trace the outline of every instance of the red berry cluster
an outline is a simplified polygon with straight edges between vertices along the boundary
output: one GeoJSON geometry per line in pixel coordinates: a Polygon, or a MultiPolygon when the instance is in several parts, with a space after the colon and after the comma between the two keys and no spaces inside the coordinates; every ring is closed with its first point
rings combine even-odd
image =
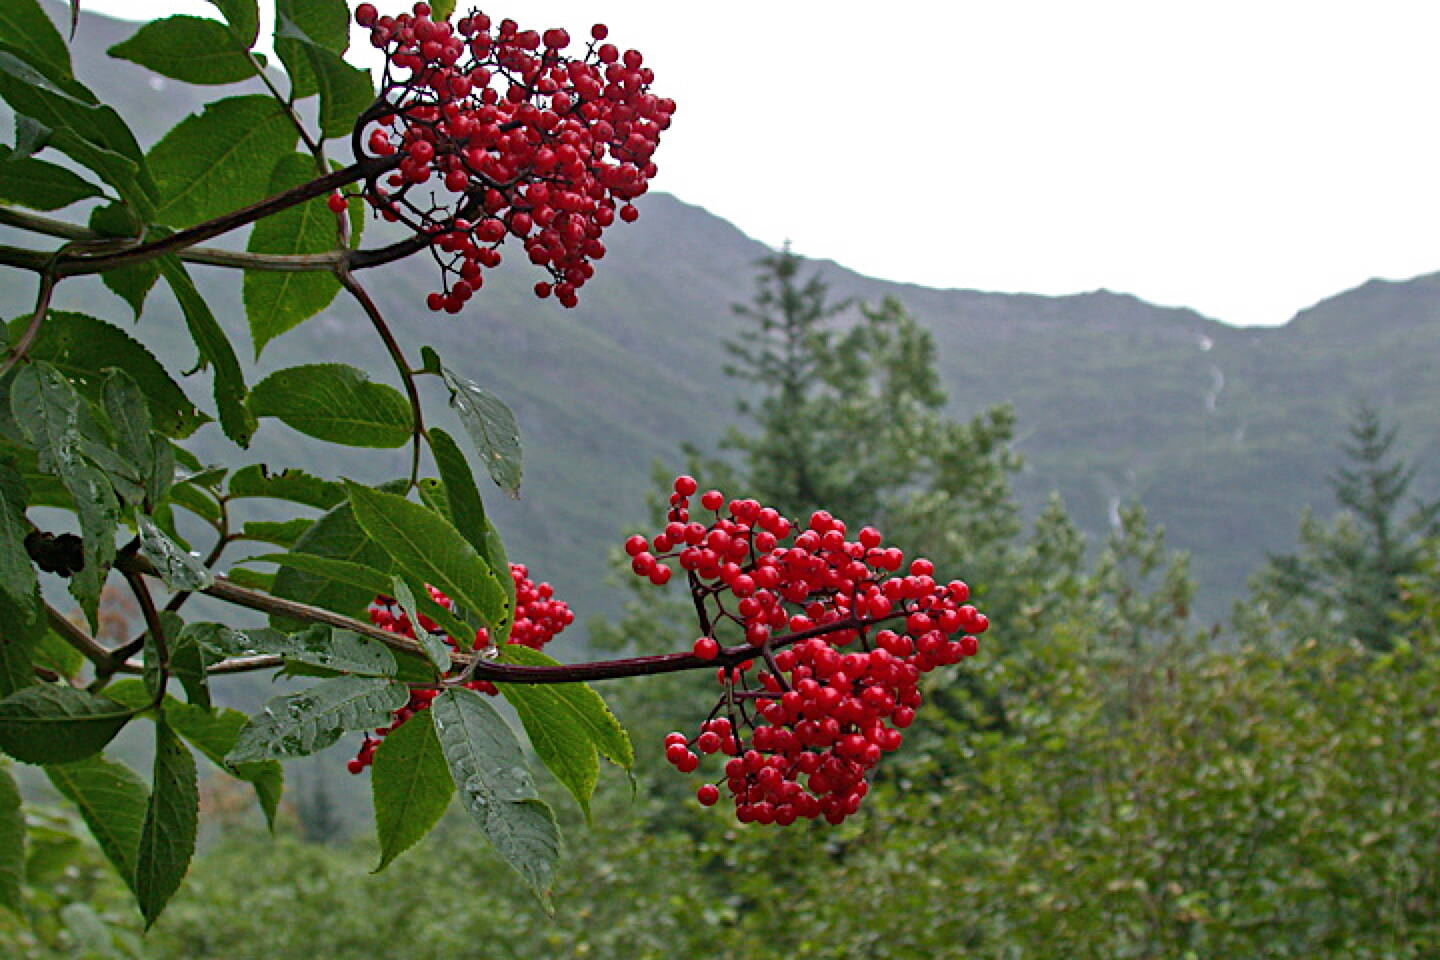
{"type": "Polygon", "coordinates": [[[675,109],[674,102],[648,93],[653,76],[640,53],[605,42],[607,27],[597,24],[581,58],[564,54],[572,41],[564,29],[521,30],[512,19],[497,23],[477,10],[455,22],[432,20],[428,4],[416,3],[413,14],[380,17],[372,4],[361,3],[354,17],[387,58],[380,102],[355,132],[356,156],[399,157],[394,171],[367,185],[367,197],[386,219],[399,220],[426,237],[442,270],[444,289],[427,297],[430,309],[456,313],[482,284],[482,271],[501,262],[499,247],[509,234],[522,239],[530,261],[548,271],[552,280],[535,284],[535,293],[574,307],[579,289],[594,273],[592,262],[606,255],[600,235],[617,217],[628,222],[639,216],[631,201],[645,192],[657,169],[651,158],[675,109]]]}
{"type": "MultiPolygon", "coordinates": [[[[548,582],[534,583],[525,565],[511,563],[510,570],[516,591],[515,618],[508,642],[539,650],[574,621],[574,614],[565,602],[554,598],[553,587],[548,582]]],[[[348,762],[347,769],[355,775],[370,766],[381,739],[405,722],[418,711],[427,709],[439,691],[435,689],[414,689],[407,704],[395,712],[391,725],[375,729],[373,737],[367,733],[356,756],[348,762]]],[[[411,638],[415,637],[414,625],[392,596],[377,596],[368,611],[372,623],[379,627],[411,638]]],[[[444,633],[430,617],[420,613],[418,617],[420,628],[442,637],[455,652],[461,652],[455,639],[444,633]]],[[[477,630],[471,645],[471,650],[481,650],[493,644],[488,630],[482,627],[477,630]]],[[[465,687],[494,696],[498,693],[494,685],[486,681],[467,681],[465,687]]],[[[440,605],[453,610],[453,602],[440,590],[427,586],[430,596],[440,605]]]]}
{"type": "MultiPolygon", "coordinates": [[[[634,536],[625,543],[635,573],[661,585],[670,578],[673,563],[686,573],[701,621],[694,656],[718,662],[723,695],[694,738],[675,732],[666,737],[665,758],[684,774],[697,770],[702,754],[727,754],[723,781],[741,822],[790,824],[801,818],[839,823],[857,810],[868,789],[866,777],[886,753],[896,751],[922,700],[917,686],[923,673],[974,655],[989,619],[968,603],[969,589],[963,581],[936,582],[932,562],[917,558],[907,565],[900,549],[882,546],[882,534],[868,526],[850,540],[845,524],[824,511],[815,512],[803,529],[753,499],[730,500],[712,489],[698,499],[710,522],[691,519],[690,500],[698,489],[693,477],[676,478],[665,529],[652,539],[634,536]],[[720,641],[725,633],[743,638],[744,643],[727,649],[720,641]]],[[[712,782],[699,788],[697,798],[706,807],[719,801],[720,788],[712,782]]]]}

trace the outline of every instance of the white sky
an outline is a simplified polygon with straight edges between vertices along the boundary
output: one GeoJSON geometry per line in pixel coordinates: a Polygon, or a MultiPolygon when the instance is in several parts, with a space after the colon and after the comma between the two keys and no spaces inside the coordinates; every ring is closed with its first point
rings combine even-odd
{"type": "MultiPolygon", "coordinates": [[[[772,246],[789,239],[798,254],[835,260],[867,275],[934,286],[1060,294],[1106,287],[1242,324],[1281,324],[1302,307],[1375,276],[1401,278],[1440,269],[1440,4],[1432,0],[1090,0],[970,0],[647,2],[636,0],[530,0],[482,7],[537,29],[561,25],[580,38],[596,18],[610,24],[612,41],[640,49],[657,74],[654,90],[679,102],[676,120],[656,156],[661,171],[653,186],[704,207],[772,246]]],[[[214,15],[202,0],[83,0],[84,9],[135,18],[185,12],[214,15]]],[[[374,0],[383,12],[399,12],[400,4],[374,0]]]]}

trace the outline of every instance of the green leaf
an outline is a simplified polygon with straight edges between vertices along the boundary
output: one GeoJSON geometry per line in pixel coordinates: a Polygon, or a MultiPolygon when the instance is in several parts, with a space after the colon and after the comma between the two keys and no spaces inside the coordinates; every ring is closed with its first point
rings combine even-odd
{"type": "Polygon", "coordinates": [[[231,775],[253,786],[269,827],[273,830],[284,783],[282,766],[278,761],[272,760],[234,765],[228,764],[224,758],[234,747],[248,719],[243,713],[228,708],[208,709],[167,699],[165,706],[165,715],[175,730],[214,764],[231,775]]]}
{"type": "Polygon", "coordinates": [[[452,16],[456,7],[456,0],[437,0],[431,4],[431,18],[436,21],[447,20],[452,16]]]}
{"type": "Polygon", "coordinates": [[[204,362],[214,366],[214,395],[221,425],[227,437],[242,447],[247,447],[257,425],[245,406],[246,388],[241,370],[232,346],[179,260],[170,255],[156,259],[182,310],[191,336],[204,362]]]}
{"type": "Polygon", "coordinates": [[[354,446],[383,448],[403,446],[411,437],[413,415],[409,404],[399,392],[389,386],[371,382],[365,372],[345,364],[330,363],[298,366],[277,371],[255,385],[250,395],[249,408],[256,417],[275,416],[298,431],[321,440],[354,446]]]}
{"type": "Polygon", "coordinates": [[[581,809],[587,821],[591,821],[590,800],[598,781],[599,767],[596,751],[586,730],[568,709],[568,703],[548,685],[524,685],[506,684],[497,686],[520,718],[536,754],[556,778],[572,795],[581,809]]]}
{"type": "Polygon", "coordinates": [[[43,684],[23,688],[0,701],[0,748],[21,762],[40,764],[68,763],[98,753],[130,719],[134,712],[109,699],[66,686],[43,684]]]}
{"type": "Polygon", "coordinates": [[[420,614],[415,595],[410,588],[400,576],[392,577],[391,592],[404,613],[409,617],[414,635],[430,661],[442,675],[449,671],[451,664],[448,647],[442,639],[423,627],[419,619],[420,614]]]}
{"type": "Polygon", "coordinates": [[[213,583],[213,575],[204,565],[202,560],[184,549],[167,535],[147,515],[139,514],[138,519],[141,553],[154,567],[161,580],[171,589],[177,591],[196,591],[205,589],[213,583]]]}
{"type": "MultiPolygon", "coordinates": [[[[24,917],[21,886],[25,879],[25,852],[26,828],[19,790],[8,770],[0,766],[0,907],[5,907],[19,917],[24,917]]],[[[442,775],[444,770],[442,758],[442,775]]]]}
{"type": "MultiPolygon", "coordinates": [[[[166,673],[161,668],[160,647],[154,632],[148,630],[143,636],[143,666],[142,679],[147,698],[143,703],[129,703],[124,705],[134,708],[147,708],[163,699],[165,692],[166,673]]],[[[161,609],[158,614],[161,636],[173,641],[183,630],[185,625],[183,619],[176,612],[161,609]]],[[[114,699],[113,690],[110,697],[114,699]]]]}
{"type": "Polygon", "coordinates": [[[0,201],[43,211],[57,210],[84,199],[102,195],[102,191],[96,186],[63,167],[33,158],[16,158],[9,148],[0,146],[0,164],[4,164],[4,176],[0,178],[0,201]]]}
{"type": "Polygon", "coordinates": [[[33,62],[46,66],[48,71],[67,76],[71,74],[71,63],[68,49],[62,37],[36,0],[8,0],[0,6],[0,40],[26,51],[33,62]]]}
{"type": "MultiPolygon", "coordinates": [[[[303,322],[328,306],[340,289],[339,281],[329,271],[267,271],[251,270],[245,272],[243,280],[243,299],[257,358],[267,343],[303,322]]],[[[288,208],[257,223],[250,233],[247,252],[290,255],[320,253],[336,249],[340,245],[335,214],[329,210],[326,198],[316,198],[288,208]]],[[[314,160],[306,155],[292,153],[276,159],[270,178],[269,191],[277,193],[314,179],[316,175],[314,160]]]]}
{"type": "MultiPolygon", "coordinates": [[[[96,401],[101,401],[106,370],[120,367],[136,382],[145,396],[154,428],[173,438],[184,438],[209,419],[198,411],[164,367],[148,349],[120,328],[85,314],[63,311],[50,311],[30,352],[31,359],[49,362],[72,381],[82,393],[96,401]]],[[[11,322],[9,327],[12,338],[17,336],[28,318],[22,317],[11,322]]]]}
{"type": "Polygon", "coordinates": [[[477,551],[443,518],[431,511],[402,497],[347,482],[346,489],[359,523],[366,533],[388,553],[402,570],[422,582],[436,587],[463,609],[478,616],[493,634],[508,630],[512,612],[507,603],[504,588],[477,551]]]}
{"type": "Polygon", "coordinates": [[[40,653],[39,648],[46,634],[45,624],[40,613],[40,598],[38,590],[26,600],[25,606],[17,605],[8,593],[0,593],[0,637],[0,697],[6,697],[37,682],[33,671],[40,653]]]}
{"type": "Polygon", "coordinates": [[[490,554],[487,539],[488,524],[483,504],[468,463],[463,453],[452,437],[441,428],[430,428],[428,432],[429,443],[444,487],[446,512],[454,526],[488,563],[492,570],[501,571],[501,567],[490,554]]]}
{"type": "Polygon", "coordinates": [[[106,288],[122,299],[131,307],[133,319],[138,320],[142,314],[144,304],[160,275],[160,268],[153,260],[138,263],[104,271],[101,275],[101,279],[106,288]]]}
{"type": "Polygon", "coordinates": [[[274,574],[266,574],[242,568],[234,568],[229,574],[227,578],[233,583],[240,586],[269,593],[274,593],[274,574]]]}
{"type": "Polygon", "coordinates": [[[114,110],[98,103],[91,92],[73,80],[57,82],[32,66],[16,48],[0,42],[0,96],[19,113],[51,130],[48,144],[94,172],[115,189],[123,201],[143,219],[148,220],[154,213],[153,185],[133,134],[114,110]]]}
{"type": "Polygon", "coordinates": [[[387,725],[393,721],[393,713],[409,701],[409,687],[381,677],[344,676],[321,681],[307,690],[270,700],[262,712],[251,718],[239,736],[237,744],[225,760],[232,764],[308,755],[335,743],[344,732],[387,725]]]}
{"type": "Polygon", "coordinates": [[[218,503],[200,488],[183,482],[172,487],[170,494],[171,502],[206,520],[219,523],[222,515],[218,503]]]}
{"type": "MultiPolygon", "coordinates": [[[[23,478],[8,462],[0,459],[0,591],[7,595],[17,610],[35,610],[39,577],[25,549],[24,540],[31,529],[25,513],[28,494],[23,478]]],[[[0,644],[6,641],[0,636],[0,644]]]]}
{"type": "Polygon", "coordinates": [[[319,123],[323,139],[350,136],[357,119],[376,99],[374,81],[369,71],[349,64],[339,55],[316,45],[305,43],[302,47],[316,81],[320,98],[319,123]]]}
{"type": "MultiPolygon", "coordinates": [[[[586,683],[532,685],[552,690],[563,703],[564,707],[586,731],[590,740],[600,755],[628,771],[633,768],[635,758],[633,746],[628,734],[597,692],[586,683]]],[[[499,648],[501,662],[534,666],[553,666],[559,663],[545,654],[519,644],[506,644],[499,648]]],[[[502,692],[516,689],[518,685],[503,685],[502,692]]]]}
{"type": "Polygon", "coordinates": [[[248,540],[267,543],[288,548],[314,524],[313,518],[300,517],[285,521],[246,521],[242,527],[242,536],[248,540]]]}
{"type": "Polygon", "coordinates": [[[98,756],[74,762],[47,766],[46,774],[58,792],[74,804],[102,851],[131,890],[135,890],[136,864],[142,830],[149,801],[149,791],[142,779],[124,764],[98,756]]]}
{"type": "Polygon", "coordinates": [[[277,0],[274,44],[277,54],[291,76],[292,98],[298,99],[314,95],[318,89],[316,79],[304,50],[305,43],[296,36],[302,36],[312,43],[337,54],[343,54],[348,46],[349,34],[349,9],[344,0],[277,0]]]}
{"type": "Polygon", "coordinates": [[[285,500],[325,510],[332,508],[346,500],[342,484],[316,477],[299,469],[290,468],[272,474],[264,464],[253,464],[236,471],[228,484],[228,493],[231,498],[259,497],[285,500]]]}
{"type": "Polygon", "coordinates": [[[162,75],[188,83],[206,85],[234,83],[256,76],[256,69],[230,29],[215,20],[185,15],[175,15],[147,23],[128,39],[108,49],[109,56],[131,61],[162,75]]]}
{"type": "Polygon", "coordinates": [[[243,95],[208,103],[203,112],[185,117],[150,150],[147,159],[158,190],[157,221],[177,228],[215,218],[271,195],[271,171],[277,162],[292,152],[297,134],[281,105],[267,95],[243,95]]]}
{"type": "Polygon", "coordinates": [[[454,792],[454,785],[429,711],[424,709],[385,736],[376,751],[371,772],[371,786],[381,858],[374,872],[378,872],[427,834],[444,813],[454,792]]]}
{"type": "Polygon", "coordinates": [[[35,665],[53,670],[60,676],[68,680],[76,677],[87,662],[80,653],[73,648],[56,633],[52,630],[44,632],[39,641],[31,652],[35,665]]]}
{"type": "Polygon", "coordinates": [[[102,405],[110,427],[115,449],[124,460],[143,469],[139,472],[143,476],[152,472],[154,449],[151,444],[151,421],[146,398],[135,381],[124,369],[113,366],[107,369],[101,392],[102,405]]]}
{"type": "Polygon", "coordinates": [[[390,589],[390,580],[386,573],[364,564],[300,552],[267,554],[246,558],[245,563],[274,563],[290,569],[316,575],[334,581],[363,589],[370,596],[387,593],[390,589]]]}
{"type": "Polygon", "coordinates": [[[260,22],[257,0],[208,0],[221,11],[236,37],[247,49],[253,46],[258,37],[260,22]]]}
{"type": "MultiPolygon", "coordinates": [[[[415,602],[417,611],[435,621],[438,627],[453,638],[460,649],[469,649],[473,647],[476,630],[458,617],[450,610],[433,600],[423,583],[417,582],[406,584],[412,588],[412,597],[415,602]]],[[[436,638],[435,642],[444,643],[436,638]]]]}
{"type": "Polygon", "coordinates": [[[85,568],[71,576],[71,591],[81,603],[92,625],[96,620],[100,590],[115,553],[114,535],[119,517],[119,505],[106,475],[82,457],[81,405],[83,401],[65,378],[50,365],[38,362],[29,364],[17,373],[11,388],[11,409],[16,421],[38,449],[41,468],[57,473],[76,505],[84,546],[85,568]]]}
{"type": "Polygon", "coordinates": [[[182,623],[179,629],[172,629],[166,624],[166,635],[169,639],[169,664],[171,673],[180,681],[190,704],[205,710],[211,709],[211,699],[206,668],[208,658],[188,626],[182,623]]]}
{"type": "Polygon", "coordinates": [[[433,702],[431,710],[439,740],[461,799],[497,851],[546,904],[559,855],[560,835],[552,811],[539,797],[518,740],[500,715],[481,695],[468,689],[449,689],[440,693],[433,702]]]}
{"type": "Polygon", "coordinates": [[[142,829],[137,858],[135,892],[148,928],[152,926],[181,883],[193,855],[198,824],[199,797],[196,765],[192,754],[171,729],[162,712],[155,724],[156,740],[152,788],[142,829]]]}
{"type": "Polygon", "coordinates": [[[518,497],[522,468],[518,426],[513,414],[504,403],[474,382],[459,376],[448,368],[443,368],[443,378],[450,390],[450,404],[457,412],[492,480],[512,497],[518,497]]]}
{"type": "Polygon", "coordinates": [[[396,661],[389,649],[379,642],[345,630],[334,630],[321,624],[290,635],[269,628],[237,631],[219,624],[191,624],[193,635],[197,642],[228,657],[266,654],[353,674],[394,678],[397,671],[396,661]]]}
{"type": "MultiPolygon", "coordinates": [[[[318,520],[296,543],[291,552],[334,559],[376,569],[387,575],[394,570],[394,563],[387,552],[371,539],[360,526],[349,503],[345,502],[336,506],[318,520]]],[[[290,567],[281,569],[275,578],[273,591],[276,596],[322,607],[349,615],[361,616],[378,591],[322,575],[290,567]]]]}

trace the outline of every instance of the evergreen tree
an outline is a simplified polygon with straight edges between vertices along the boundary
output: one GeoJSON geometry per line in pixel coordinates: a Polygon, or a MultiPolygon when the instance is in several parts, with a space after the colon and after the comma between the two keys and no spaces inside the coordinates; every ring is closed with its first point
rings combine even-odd
{"type": "Polygon", "coordinates": [[[1272,555],[1254,581],[1251,606],[1237,610],[1236,625],[1244,632],[1266,636],[1278,631],[1297,638],[1355,638],[1372,650],[1391,649],[1395,618],[1400,608],[1400,578],[1415,574],[1422,566],[1426,540],[1440,534],[1440,501],[1414,504],[1404,513],[1416,467],[1395,453],[1396,428],[1386,428],[1378,411],[1364,403],[1354,413],[1343,449],[1348,463],[1331,478],[1331,486],[1342,509],[1327,525],[1307,510],[1299,530],[1300,549],[1292,554],[1272,555]]]}

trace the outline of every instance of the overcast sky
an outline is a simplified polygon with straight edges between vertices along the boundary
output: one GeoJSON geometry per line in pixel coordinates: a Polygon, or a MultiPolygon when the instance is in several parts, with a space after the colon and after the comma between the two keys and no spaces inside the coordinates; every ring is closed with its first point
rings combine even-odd
{"type": "MultiPolygon", "coordinates": [[[[562,25],[579,37],[597,17],[610,25],[612,41],[640,49],[657,74],[654,90],[679,102],[676,118],[656,157],[661,172],[653,186],[711,210],[762,242],[837,261],[867,275],[934,286],[1056,294],[1108,288],[1239,324],[1277,324],[1314,302],[1375,276],[1400,278],[1440,269],[1440,4],[1430,0],[1206,0],[1202,3],[1165,0],[889,0],[883,3],[731,0],[725,4],[618,0],[530,0],[482,8],[537,29],[562,25]]],[[[137,18],[180,12],[214,14],[201,0],[83,0],[84,9],[137,18]]],[[[402,7],[376,0],[383,13],[402,7]]]]}

